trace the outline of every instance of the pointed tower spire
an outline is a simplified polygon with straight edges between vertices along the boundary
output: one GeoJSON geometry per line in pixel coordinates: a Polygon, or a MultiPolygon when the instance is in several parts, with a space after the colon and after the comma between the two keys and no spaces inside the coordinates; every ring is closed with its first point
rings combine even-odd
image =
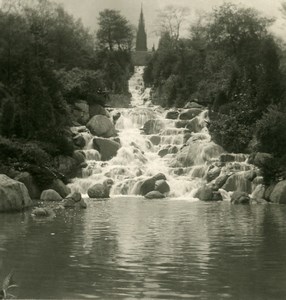
{"type": "Polygon", "coordinates": [[[147,37],[145,29],[145,25],[143,11],[143,6],[141,2],[141,9],[139,21],[137,33],[136,42],[136,51],[147,51],[147,37]]]}

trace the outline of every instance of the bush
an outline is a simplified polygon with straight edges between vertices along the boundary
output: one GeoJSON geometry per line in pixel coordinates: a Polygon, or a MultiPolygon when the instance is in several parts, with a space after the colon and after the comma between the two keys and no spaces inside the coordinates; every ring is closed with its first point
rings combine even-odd
{"type": "Polygon", "coordinates": [[[275,106],[271,106],[263,115],[261,119],[257,121],[256,126],[256,136],[260,143],[260,152],[267,152],[272,154],[276,157],[280,157],[285,154],[286,146],[286,113],[282,112],[275,106]]]}
{"type": "Polygon", "coordinates": [[[50,163],[51,157],[47,153],[36,144],[30,142],[28,143],[22,143],[18,141],[12,141],[7,139],[0,136],[0,160],[3,164],[16,163],[25,163],[39,165],[44,165],[50,163]]]}

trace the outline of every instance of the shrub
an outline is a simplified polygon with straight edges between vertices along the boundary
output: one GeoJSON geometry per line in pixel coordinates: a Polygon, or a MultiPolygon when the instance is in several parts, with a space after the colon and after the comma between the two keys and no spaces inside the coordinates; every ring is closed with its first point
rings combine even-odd
{"type": "Polygon", "coordinates": [[[272,154],[276,157],[280,157],[285,154],[286,146],[286,113],[282,112],[275,106],[271,106],[263,115],[261,119],[257,121],[256,126],[256,136],[260,143],[260,152],[267,152],[272,154]]]}

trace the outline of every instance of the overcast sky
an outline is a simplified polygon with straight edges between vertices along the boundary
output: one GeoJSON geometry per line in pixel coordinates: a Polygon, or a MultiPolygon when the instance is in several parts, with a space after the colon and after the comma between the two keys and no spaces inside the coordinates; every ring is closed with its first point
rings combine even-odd
{"type": "MultiPolygon", "coordinates": [[[[154,41],[156,43],[157,38],[154,33],[155,27],[155,22],[157,11],[163,8],[164,6],[172,4],[189,7],[190,11],[194,13],[196,11],[210,11],[214,6],[218,6],[225,2],[224,0],[142,0],[57,0],[54,2],[62,3],[67,10],[77,18],[81,18],[84,24],[91,28],[91,30],[96,30],[97,26],[98,12],[106,8],[120,10],[123,15],[134,25],[137,26],[138,22],[141,4],[142,2],[145,19],[146,29],[148,37],[148,47],[151,48],[154,41]]],[[[284,32],[286,37],[286,25],[282,19],[279,9],[281,5],[281,0],[241,0],[239,1],[231,0],[226,2],[240,3],[249,7],[253,7],[257,9],[267,16],[277,18],[277,22],[273,27],[273,29],[278,35],[283,36],[284,32]]]]}

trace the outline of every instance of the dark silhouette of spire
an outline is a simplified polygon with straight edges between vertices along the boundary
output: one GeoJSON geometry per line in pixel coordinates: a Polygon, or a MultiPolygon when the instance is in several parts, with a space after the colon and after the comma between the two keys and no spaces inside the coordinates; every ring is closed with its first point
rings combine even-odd
{"type": "Polygon", "coordinates": [[[138,28],[137,32],[136,43],[136,51],[147,51],[147,36],[145,30],[145,24],[144,20],[142,4],[141,5],[141,11],[140,15],[138,28]]]}

